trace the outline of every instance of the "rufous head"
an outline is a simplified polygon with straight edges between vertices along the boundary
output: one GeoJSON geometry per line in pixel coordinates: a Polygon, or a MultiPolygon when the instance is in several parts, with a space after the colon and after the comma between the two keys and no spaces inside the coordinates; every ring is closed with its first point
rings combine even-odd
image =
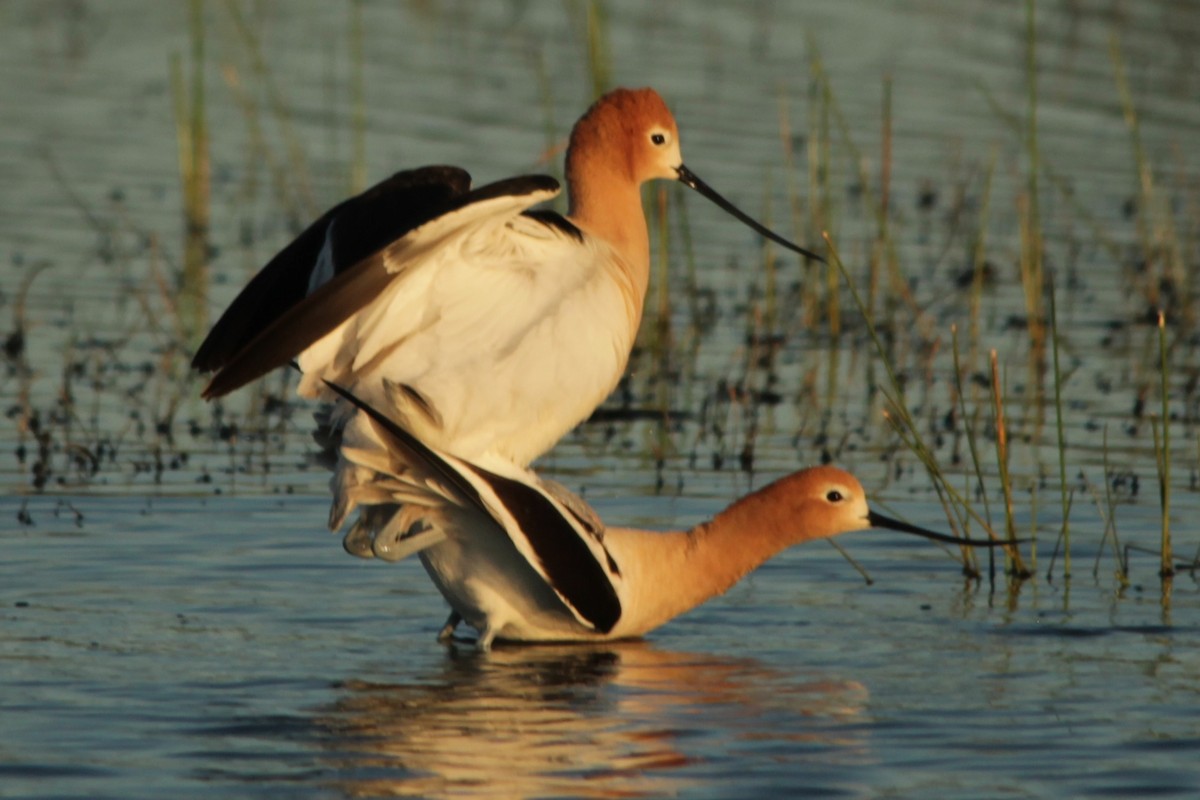
{"type": "Polygon", "coordinates": [[[571,134],[568,152],[568,172],[578,169],[604,169],[614,171],[636,184],[657,178],[678,179],[678,169],[682,164],[677,125],[670,111],[658,93],[651,88],[629,89],[612,90],[597,100],[576,124],[571,134]]]}
{"type": "Polygon", "coordinates": [[[614,185],[627,189],[653,179],[677,180],[700,194],[763,236],[801,255],[822,261],[820,256],[778,235],[737,208],[685,166],[682,159],[676,122],[662,98],[652,88],[613,90],[598,99],[576,124],[569,140],[566,169],[571,191],[572,216],[593,217],[613,199],[609,195],[600,203],[594,203],[598,196],[595,183],[606,183],[610,191],[614,185]]]}
{"type": "Polygon", "coordinates": [[[882,528],[915,535],[940,542],[976,546],[998,546],[1003,543],[991,539],[971,540],[938,533],[887,517],[870,510],[863,487],[853,475],[842,469],[830,466],[820,466],[799,471],[780,480],[764,491],[779,497],[783,513],[791,517],[796,542],[835,536],[843,533],[870,528],[882,528]]]}
{"type": "Polygon", "coordinates": [[[785,513],[793,519],[802,539],[825,538],[852,531],[871,527],[870,512],[861,483],[850,472],[831,466],[820,466],[799,471],[776,482],[769,490],[780,497],[785,505],[785,513]]]}

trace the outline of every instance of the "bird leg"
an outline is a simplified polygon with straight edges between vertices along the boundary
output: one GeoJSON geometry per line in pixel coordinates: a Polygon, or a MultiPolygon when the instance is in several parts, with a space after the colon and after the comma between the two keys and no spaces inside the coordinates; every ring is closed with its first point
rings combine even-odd
{"type": "Polygon", "coordinates": [[[440,642],[448,641],[452,638],[456,628],[463,618],[457,611],[451,611],[444,625],[438,634],[437,639],[440,642]]]}
{"type": "Polygon", "coordinates": [[[361,558],[370,559],[376,557],[375,542],[382,533],[387,530],[390,522],[397,516],[398,506],[391,504],[362,507],[357,518],[343,539],[343,548],[350,554],[361,558]]]}
{"type": "Polygon", "coordinates": [[[361,514],[343,538],[343,547],[346,552],[357,557],[368,559],[375,558],[372,544],[373,534],[365,514],[361,514]]]}
{"type": "Polygon", "coordinates": [[[376,533],[372,545],[373,554],[384,560],[394,562],[446,540],[446,533],[441,527],[430,525],[425,516],[428,509],[407,504],[396,511],[384,527],[376,533]]]}
{"type": "Polygon", "coordinates": [[[480,633],[476,643],[476,647],[479,652],[486,653],[491,651],[493,643],[498,631],[493,627],[488,624],[480,633]]]}

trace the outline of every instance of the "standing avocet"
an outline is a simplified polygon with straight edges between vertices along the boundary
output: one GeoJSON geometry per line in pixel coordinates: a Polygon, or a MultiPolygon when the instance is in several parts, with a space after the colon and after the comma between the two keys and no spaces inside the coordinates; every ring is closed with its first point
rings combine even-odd
{"type": "MultiPolygon", "coordinates": [[[[661,97],[651,89],[618,89],[599,99],[573,128],[566,157],[569,215],[530,208],[558,195],[559,183],[548,176],[520,176],[471,190],[469,174],[455,167],[430,167],[400,173],[330,210],[272,259],[232,303],[199,348],[192,365],[199,370],[216,372],[203,395],[217,398],[295,359],[303,373],[298,392],[307,397],[328,397],[322,381],[338,383],[387,413],[429,446],[476,463],[525,466],[588,416],[614,388],[625,368],[640,323],[649,274],[649,240],[640,194],[640,184],[657,177],[682,181],[763,235],[811,259],[820,257],[776,235],[742,213],[683,166],[676,123],[661,97]]],[[[385,502],[372,488],[372,475],[339,457],[329,527],[338,529],[355,505],[385,502]]],[[[378,536],[378,527],[392,517],[363,518],[347,536],[347,549],[362,555],[393,556],[394,536],[378,536]]],[[[348,405],[341,404],[329,420],[334,442],[360,448],[381,445],[348,405]]],[[[406,530],[412,519],[397,520],[392,532],[406,530]]]]}
{"type": "Polygon", "coordinates": [[[868,528],[885,528],[963,546],[1002,546],[1000,541],[960,539],[929,531],[870,511],[861,484],[848,472],[828,465],[800,470],[740,499],[711,520],[686,531],[663,532],[603,526],[594,513],[581,514],[582,500],[568,505],[529,469],[508,464],[494,471],[430,448],[382,414],[331,384],[332,388],[363,411],[385,448],[366,451],[347,449],[345,457],[377,473],[377,490],[392,493],[394,501],[422,505],[425,529],[408,540],[453,611],[441,634],[448,637],[461,620],[479,631],[478,646],[486,651],[496,638],[517,641],[571,641],[638,637],[730,588],[747,573],[791,545],[868,528]]]}

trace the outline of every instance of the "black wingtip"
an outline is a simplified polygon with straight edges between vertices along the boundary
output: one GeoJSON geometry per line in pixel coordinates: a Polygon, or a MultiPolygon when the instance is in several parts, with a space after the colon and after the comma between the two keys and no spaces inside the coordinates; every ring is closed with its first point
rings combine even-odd
{"type": "MultiPolygon", "coordinates": [[[[470,191],[471,175],[458,167],[435,165],[396,173],[359,194],[341,202],[326,211],[270,259],[249,282],[212,327],[192,358],[191,367],[199,372],[216,374],[208,396],[221,396],[285,363],[312,343],[320,332],[307,317],[282,344],[286,352],[277,352],[280,342],[274,342],[265,356],[255,344],[259,337],[308,296],[312,272],[322,250],[332,242],[334,248],[333,269],[338,274],[349,270],[407,233],[462,203],[470,191]],[[240,362],[247,352],[253,355],[250,366],[240,362]],[[236,365],[229,375],[220,374],[232,365],[236,365]],[[335,222],[338,235],[330,239],[335,222]]],[[[342,306],[339,311],[350,314],[354,309],[342,306]]],[[[376,296],[367,290],[363,297],[376,296]]]]}

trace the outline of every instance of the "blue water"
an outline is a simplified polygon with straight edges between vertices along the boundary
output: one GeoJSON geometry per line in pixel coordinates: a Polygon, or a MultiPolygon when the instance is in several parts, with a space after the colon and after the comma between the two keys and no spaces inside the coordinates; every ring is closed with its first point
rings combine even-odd
{"type": "Polygon", "coordinates": [[[599,646],[500,647],[490,655],[434,642],[444,607],[417,564],[387,566],[341,557],[337,541],[304,522],[320,515],[321,499],[154,499],[78,498],[91,509],[81,528],[51,517],[3,541],[3,795],[63,797],[429,795],[533,796],[600,795],[770,796],[786,786],[818,796],[1190,796],[1200,784],[1196,759],[1197,586],[1186,580],[1164,612],[1155,588],[1134,588],[1122,599],[1095,580],[1077,580],[1071,589],[1028,585],[1017,596],[956,580],[954,562],[934,549],[870,533],[846,541],[877,582],[867,587],[832,548],[811,544],[772,562],[722,598],[670,624],[645,641],[599,646]]]}
{"type": "MultiPolygon", "coordinates": [[[[1002,574],[968,581],[949,552],[878,531],[842,537],[870,584],[833,548],[817,542],[779,556],[720,597],[635,643],[475,650],[434,641],[447,609],[418,565],[352,560],[325,529],[326,473],[309,462],[309,408],[264,406],[264,394],[287,395],[284,375],[209,407],[183,375],[168,286],[182,256],[177,152],[169,76],[172,53],[190,67],[186,3],[9,2],[0,6],[0,331],[25,330],[25,350],[4,362],[0,478],[0,798],[482,796],[895,797],[1193,797],[1200,793],[1200,587],[1188,572],[1161,583],[1157,553],[1131,552],[1129,586],[1117,580],[1109,516],[1122,542],[1155,550],[1162,525],[1150,413],[1158,409],[1157,332],[1143,322],[1153,291],[1139,260],[1138,178],[1108,46],[1117,33],[1139,115],[1141,141],[1186,264],[1195,261],[1200,78],[1192,54],[1200,13],[1187,4],[1038,4],[1042,158],[1073,193],[1042,176],[1047,256],[1058,282],[1072,517],[1072,577],[1046,579],[1061,514],[1053,412],[1033,398],[1017,258],[1026,151],[1000,111],[1025,119],[1024,15],[1018,6],[980,2],[884,6],[867,3],[604,4],[614,83],[656,85],[678,113],[687,163],[732,199],[784,229],[791,188],[808,197],[811,59],[817,48],[851,139],[831,119],[831,224],[853,275],[865,282],[876,222],[862,204],[859,166],[878,191],[883,76],[893,77],[892,227],[902,278],[922,313],[899,310],[886,335],[920,425],[942,465],[966,487],[971,453],[952,429],[951,324],[958,326],[969,378],[987,371],[987,349],[997,349],[1009,396],[1016,520],[1022,535],[1038,534],[1038,577],[1010,588],[1002,574]],[[994,154],[986,249],[995,270],[972,335],[969,292],[951,285],[969,261],[994,154]],[[781,108],[789,120],[795,172],[782,167],[781,108]]],[[[843,295],[844,333],[808,321],[796,265],[779,261],[773,296],[758,242],[707,206],[686,200],[696,279],[691,286],[678,211],[673,209],[668,349],[648,329],[607,418],[582,426],[539,464],[619,524],[677,528],[699,522],[754,486],[827,456],[861,475],[877,505],[928,527],[947,528],[929,477],[886,424],[875,350],[843,295]]],[[[435,160],[468,165],[480,180],[557,166],[552,151],[590,97],[582,4],[411,4],[364,4],[367,177],[435,160]]],[[[208,6],[206,106],[213,137],[213,309],[220,309],[295,226],[348,191],[353,130],[350,6],[312,3],[208,6]]],[[[1172,527],[1180,560],[1196,552],[1195,336],[1171,315],[1172,527]]],[[[1002,517],[993,443],[980,435],[991,518],[1002,517]]],[[[990,424],[990,393],[969,379],[967,409],[979,428],[990,424]]],[[[812,242],[806,209],[794,235],[812,242]]]]}

